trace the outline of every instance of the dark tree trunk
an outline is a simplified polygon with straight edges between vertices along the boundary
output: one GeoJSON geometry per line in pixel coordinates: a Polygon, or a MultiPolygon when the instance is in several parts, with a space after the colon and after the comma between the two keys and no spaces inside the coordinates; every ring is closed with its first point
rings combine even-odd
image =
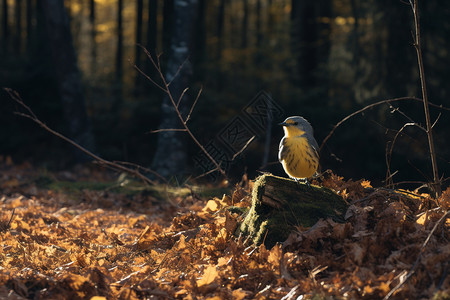
{"type": "Polygon", "coordinates": [[[33,31],[32,33],[33,28],[32,24],[33,20],[32,21],[33,15],[33,5],[32,0],[26,0],[26,28],[27,46],[27,50],[30,51],[31,42],[31,38],[33,35],[33,31]]]}
{"type": "Polygon", "coordinates": [[[248,44],[248,27],[249,9],[249,5],[248,0],[243,0],[243,11],[242,30],[242,35],[241,46],[243,49],[247,48],[248,44]]]}
{"type": "Polygon", "coordinates": [[[403,25],[411,23],[410,8],[388,1],[381,1],[379,10],[383,12],[384,16],[384,23],[387,29],[386,54],[383,58],[383,55],[378,62],[374,61],[378,69],[383,67],[386,69],[381,71],[381,80],[385,81],[385,86],[387,93],[386,97],[395,97],[399,95],[406,95],[410,94],[406,81],[413,82],[414,78],[410,74],[414,74],[417,67],[414,56],[415,54],[414,49],[411,45],[412,41],[411,35],[407,27],[403,25]]]}
{"type": "Polygon", "coordinates": [[[163,5],[163,22],[162,45],[163,50],[162,48],[163,53],[167,53],[163,57],[163,65],[166,65],[168,59],[168,55],[167,54],[170,53],[172,35],[174,23],[174,0],[164,0],[163,5]]]}
{"type": "Polygon", "coordinates": [[[156,0],[149,0],[148,15],[147,37],[147,42],[146,47],[149,52],[153,55],[156,54],[157,42],[157,17],[158,1],[156,0]]]}
{"type": "Polygon", "coordinates": [[[322,32],[329,32],[329,28],[324,28],[330,25],[325,25],[318,20],[322,17],[330,17],[331,13],[331,4],[330,0],[311,1],[302,1],[292,0],[292,6],[291,19],[293,27],[292,30],[292,50],[294,55],[297,59],[297,75],[300,81],[301,86],[311,87],[315,85],[317,81],[317,76],[316,72],[320,62],[320,58],[328,56],[329,47],[328,36],[322,32]]]}
{"type": "Polygon", "coordinates": [[[16,0],[15,3],[15,14],[16,32],[14,42],[15,50],[16,54],[21,52],[21,48],[22,36],[21,37],[22,32],[22,28],[21,24],[22,20],[22,1],[20,0],[16,0]]]}
{"type": "MultiPolygon", "coordinates": [[[[170,83],[170,91],[175,101],[177,102],[183,90],[189,85],[189,81],[192,75],[192,66],[189,60],[191,54],[193,35],[197,10],[198,0],[174,0],[174,23],[168,62],[167,63],[166,79],[170,83]]],[[[160,174],[167,177],[179,175],[186,171],[187,152],[186,137],[184,132],[160,132],[158,138],[157,149],[153,161],[152,168],[160,174]]],[[[163,100],[162,107],[160,129],[165,129],[180,128],[180,121],[177,116],[174,108],[168,97],[163,100]]],[[[185,115],[188,100],[186,95],[179,104],[179,110],[185,115]]]]}
{"type": "MultiPolygon", "coordinates": [[[[139,45],[142,45],[142,34],[143,12],[143,0],[137,0],[136,13],[137,16],[136,21],[136,36],[135,57],[135,64],[140,67],[141,57],[141,49],[139,45]]],[[[140,78],[142,77],[137,74],[136,77],[135,87],[137,92],[140,83],[140,78]]]]}
{"type": "Polygon", "coordinates": [[[261,5],[262,7],[261,0],[257,0],[256,5],[256,45],[258,48],[261,47],[262,41],[262,10],[261,5]]]}
{"type": "MultiPolygon", "coordinates": [[[[46,26],[49,44],[52,54],[56,78],[58,83],[64,115],[67,124],[69,135],[74,141],[92,151],[94,147],[94,141],[88,117],[86,112],[81,82],[81,76],[79,71],[71,34],[68,15],[67,15],[62,1],[42,0],[40,2],[46,26]]],[[[73,148],[75,159],[77,162],[86,161],[88,158],[77,149],[73,148]]]]}
{"type": "Polygon", "coordinates": [[[90,3],[90,14],[89,16],[91,23],[94,23],[95,19],[95,0],[90,0],[89,5],[90,3]]]}
{"type": "Polygon", "coordinates": [[[270,33],[273,31],[273,26],[275,22],[275,14],[273,13],[274,9],[273,4],[273,0],[268,0],[267,6],[268,10],[268,15],[267,28],[270,33]]]}
{"type": "MultiPolygon", "coordinates": [[[[352,0],[350,1],[351,5],[352,13],[354,20],[352,39],[353,37],[353,66],[354,68],[358,68],[359,62],[360,49],[359,44],[359,16],[360,12],[358,2],[357,0],[352,0]]],[[[355,72],[355,79],[359,78],[359,73],[357,69],[355,72]]]]}
{"type": "Polygon", "coordinates": [[[203,81],[205,72],[203,72],[204,62],[207,61],[206,40],[206,30],[207,26],[206,24],[206,20],[207,0],[198,0],[198,10],[195,25],[195,30],[194,39],[193,43],[194,43],[192,51],[194,56],[192,58],[195,70],[194,73],[196,76],[196,80],[203,81]]]}
{"type": "Polygon", "coordinates": [[[123,0],[118,0],[117,23],[117,33],[116,66],[116,77],[118,84],[121,84],[123,68],[122,69],[123,49],[123,20],[122,16],[123,6],[123,0]]]}
{"type": "Polygon", "coordinates": [[[7,0],[3,0],[2,5],[2,26],[3,50],[6,51],[7,45],[8,44],[7,41],[9,33],[8,28],[8,4],[7,0]]]}
{"type": "Polygon", "coordinates": [[[317,41],[318,37],[315,7],[315,3],[312,1],[300,1],[292,0],[292,9],[293,37],[292,41],[294,48],[294,54],[297,58],[297,74],[299,77],[302,86],[310,86],[314,85],[315,81],[313,73],[318,64],[317,59],[317,54],[314,48],[314,45],[317,41]]]}
{"type": "Polygon", "coordinates": [[[90,66],[91,72],[91,74],[95,74],[97,71],[97,49],[96,36],[95,9],[95,2],[94,0],[90,0],[90,13],[89,17],[90,23],[90,28],[91,50],[91,58],[90,56],[91,62],[90,66]]]}
{"type": "Polygon", "coordinates": [[[222,56],[223,42],[224,25],[225,15],[225,1],[227,0],[220,0],[219,7],[218,7],[217,28],[217,33],[216,31],[217,41],[216,60],[219,62],[222,56]]]}
{"type": "MultiPolygon", "coordinates": [[[[147,35],[146,40],[146,48],[150,54],[154,57],[157,53],[157,22],[158,0],[149,0],[148,11],[147,35]]],[[[152,78],[157,78],[156,70],[149,59],[145,59],[145,69],[147,74],[152,78]]],[[[151,90],[156,87],[150,84],[144,85],[151,90]]]]}

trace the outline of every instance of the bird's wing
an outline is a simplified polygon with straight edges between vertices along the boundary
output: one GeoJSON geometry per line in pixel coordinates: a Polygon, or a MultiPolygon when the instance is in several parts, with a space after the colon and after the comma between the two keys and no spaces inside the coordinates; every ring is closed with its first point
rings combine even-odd
{"type": "Polygon", "coordinates": [[[285,146],[286,138],[287,137],[283,137],[281,141],[280,140],[279,149],[278,158],[281,163],[286,154],[287,150],[287,146],[285,146]]]}
{"type": "Polygon", "coordinates": [[[318,144],[314,137],[310,135],[306,135],[306,137],[308,141],[308,142],[312,147],[314,149],[314,153],[319,157],[319,156],[318,152],[319,148],[318,144]]]}

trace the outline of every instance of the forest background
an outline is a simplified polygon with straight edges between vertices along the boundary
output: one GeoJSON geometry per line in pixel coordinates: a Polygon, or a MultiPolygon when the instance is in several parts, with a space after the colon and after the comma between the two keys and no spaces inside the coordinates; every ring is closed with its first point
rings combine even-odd
{"type": "MultiPolygon", "coordinates": [[[[189,21],[193,33],[189,41],[189,62],[192,67],[186,101],[190,105],[201,88],[202,93],[191,116],[190,127],[204,146],[215,140],[263,90],[281,112],[275,116],[265,131],[254,130],[255,139],[227,169],[230,176],[237,178],[247,171],[252,179],[260,169],[281,175],[283,171],[277,161],[278,144],[283,131],[275,125],[289,115],[302,115],[312,123],[319,145],[336,123],[351,113],[367,105],[381,100],[408,96],[421,98],[417,60],[412,38],[413,18],[409,5],[400,1],[321,0],[317,1],[259,0],[199,0],[193,9],[186,9],[183,16],[189,21]]],[[[62,64],[77,65],[80,72],[79,101],[84,103],[93,137],[92,149],[105,159],[129,161],[145,166],[153,166],[159,134],[148,134],[152,130],[158,129],[165,115],[160,112],[165,94],[137,71],[134,64],[154,79],[157,75],[139,44],[145,47],[153,54],[160,54],[163,73],[168,66],[177,37],[174,0],[125,1],[83,0],[65,1],[70,27],[70,42],[76,53],[73,61],[54,59],[59,52],[52,48],[53,39],[45,25],[59,12],[44,8],[46,1],[20,0],[1,0],[0,86],[17,90],[23,99],[46,124],[71,137],[70,118],[79,119],[75,110],[71,116],[64,113],[66,104],[61,99],[59,70],[62,64]]],[[[378,106],[349,120],[338,128],[321,152],[321,166],[347,178],[366,178],[379,185],[386,176],[386,152],[398,130],[409,120],[388,104],[378,106]]],[[[67,144],[32,123],[13,114],[17,108],[2,90],[0,105],[0,155],[9,155],[16,161],[30,161],[48,168],[65,168],[78,160],[67,144]]],[[[429,99],[432,103],[449,107],[450,58],[448,54],[450,25],[450,2],[441,0],[420,1],[422,45],[429,99]]],[[[426,133],[412,127],[406,129],[396,142],[392,158],[391,172],[397,171],[394,181],[429,181],[431,176],[426,133]]],[[[431,107],[432,120],[442,114],[434,129],[437,156],[440,174],[449,175],[450,142],[447,138],[450,120],[447,111],[431,107]]],[[[185,140],[186,164],[180,172],[187,176],[206,172],[198,158],[199,148],[189,140],[185,140]]],[[[392,105],[418,123],[424,124],[423,104],[417,101],[406,100],[392,105]]]]}

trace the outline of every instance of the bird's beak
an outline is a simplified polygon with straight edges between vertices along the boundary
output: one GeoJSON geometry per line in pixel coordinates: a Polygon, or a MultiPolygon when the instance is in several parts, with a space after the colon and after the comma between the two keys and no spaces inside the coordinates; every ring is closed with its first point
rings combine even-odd
{"type": "Polygon", "coordinates": [[[288,124],[284,122],[282,122],[277,125],[283,126],[287,126],[288,124]]]}

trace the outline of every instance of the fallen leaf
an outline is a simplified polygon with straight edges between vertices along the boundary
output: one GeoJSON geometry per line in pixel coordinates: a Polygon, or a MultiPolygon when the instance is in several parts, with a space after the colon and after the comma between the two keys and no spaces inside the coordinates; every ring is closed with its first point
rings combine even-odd
{"type": "Polygon", "coordinates": [[[211,284],[218,277],[218,273],[215,266],[213,265],[208,265],[204,272],[202,277],[198,280],[197,281],[197,286],[200,287],[211,284]]]}

